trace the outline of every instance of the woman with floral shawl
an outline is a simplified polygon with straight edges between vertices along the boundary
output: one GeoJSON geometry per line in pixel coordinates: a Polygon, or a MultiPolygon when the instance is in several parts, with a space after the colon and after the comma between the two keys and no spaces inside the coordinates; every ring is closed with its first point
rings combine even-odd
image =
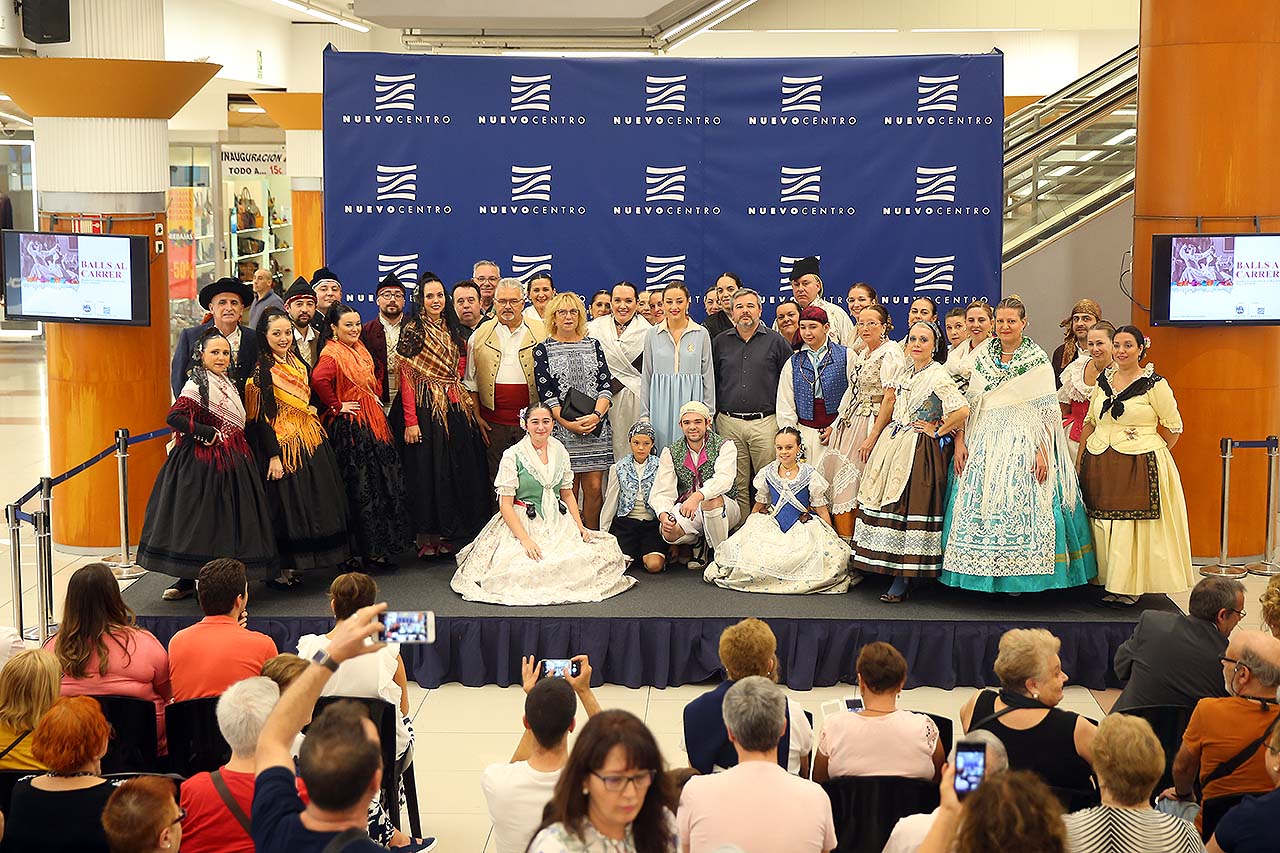
{"type": "Polygon", "coordinates": [[[996,308],[996,335],[981,349],[973,367],[968,392],[971,412],[964,429],[957,434],[952,484],[943,526],[944,555],[941,582],[946,585],[979,591],[1017,594],[1082,585],[1098,574],[1090,528],[1081,499],[1078,480],[1062,427],[1051,363],[1042,349],[1022,334],[1026,324],[1024,303],[1012,296],[1001,301],[996,308]]]}

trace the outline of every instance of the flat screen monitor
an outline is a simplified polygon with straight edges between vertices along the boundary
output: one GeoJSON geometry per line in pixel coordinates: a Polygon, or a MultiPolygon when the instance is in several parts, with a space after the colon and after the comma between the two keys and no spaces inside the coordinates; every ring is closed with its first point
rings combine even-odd
{"type": "Polygon", "coordinates": [[[1280,325],[1280,234],[1217,234],[1153,235],[1151,308],[1152,326],[1280,325]]]}
{"type": "Polygon", "coordinates": [[[108,235],[4,230],[0,239],[0,266],[3,276],[6,318],[13,320],[145,326],[150,325],[150,299],[149,238],[142,235],[108,235]]]}

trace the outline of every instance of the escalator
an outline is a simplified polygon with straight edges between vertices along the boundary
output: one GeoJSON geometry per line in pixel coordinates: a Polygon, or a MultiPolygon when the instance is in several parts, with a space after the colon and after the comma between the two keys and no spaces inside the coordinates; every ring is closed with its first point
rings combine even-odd
{"type": "Polygon", "coordinates": [[[1009,115],[1004,124],[1003,264],[1004,269],[1045,244],[1064,235],[1083,222],[1129,199],[1133,192],[1136,155],[1137,85],[1137,47],[1116,57],[1062,89],[1009,115]]]}

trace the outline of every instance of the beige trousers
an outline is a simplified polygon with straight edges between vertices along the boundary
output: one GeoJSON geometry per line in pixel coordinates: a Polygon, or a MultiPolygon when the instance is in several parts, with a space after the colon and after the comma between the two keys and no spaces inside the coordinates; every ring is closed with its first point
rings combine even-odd
{"type": "Polygon", "coordinates": [[[735,482],[741,519],[746,519],[752,506],[750,488],[755,475],[775,459],[774,443],[777,431],[776,418],[772,415],[756,420],[742,420],[722,414],[716,417],[716,430],[722,438],[734,441],[737,452],[737,470],[735,482]]]}

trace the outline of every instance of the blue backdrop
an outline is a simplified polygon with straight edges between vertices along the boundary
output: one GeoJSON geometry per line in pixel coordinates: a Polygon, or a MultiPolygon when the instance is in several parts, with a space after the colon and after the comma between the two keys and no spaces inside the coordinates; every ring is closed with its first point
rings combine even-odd
{"type": "Polygon", "coordinates": [[[645,287],[682,277],[697,294],[728,269],[775,302],[788,291],[787,274],[794,259],[817,254],[828,296],[842,301],[849,284],[865,279],[893,306],[927,293],[944,309],[978,298],[999,298],[1003,93],[1002,55],[765,59],[553,59],[342,53],[330,48],[324,58],[325,260],[343,281],[347,298],[371,316],[375,282],[389,270],[408,278],[432,269],[449,284],[470,276],[474,260],[496,260],[504,274],[525,278],[540,270],[552,270],[558,289],[587,294],[624,278],[645,287]]]}

